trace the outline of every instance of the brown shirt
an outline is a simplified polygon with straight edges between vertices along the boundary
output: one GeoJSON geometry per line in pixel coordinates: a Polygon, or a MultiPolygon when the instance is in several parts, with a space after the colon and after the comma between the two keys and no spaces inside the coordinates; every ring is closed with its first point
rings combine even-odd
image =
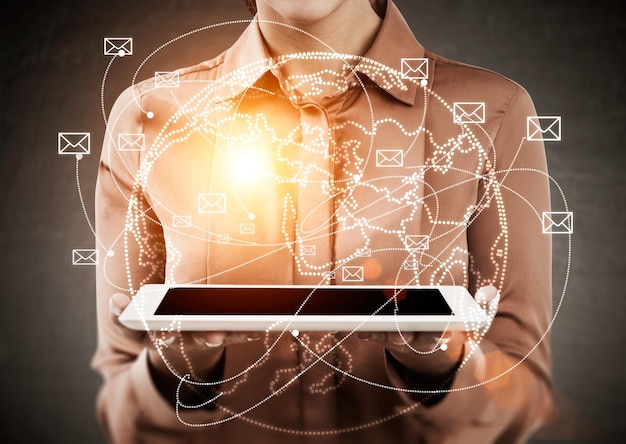
{"type": "MultiPolygon", "coordinates": [[[[232,48],[213,60],[178,71],[178,88],[155,87],[158,79],[141,82],[122,94],[112,109],[103,148],[97,187],[97,228],[101,258],[98,274],[99,345],[92,364],[104,377],[97,413],[110,439],[115,442],[220,442],[302,443],[315,442],[393,443],[522,442],[547,416],[551,404],[549,342],[543,337],[551,319],[551,243],[541,228],[541,213],[549,210],[549,192],[543,143],[526,141],[526,119],[536,114],[527,92],[517,84],[493,72],[444,59],[423,49],[393,3],[389,1],[382,28],[365,56],[309,53],[269,59],[257,23],[252,22],[232,48]],[[463,285],[473,293],[483,285],[494,285],[502,292],[498,312],[488,332],[467,341],[463,362],[442,400],[428,407],[400,388],[419,389],[398,365],[390,363],[382,347],[343,333],[302,333],[299,339],[271,332],[263,341],[226,347],[221,395],[212,408],[174,410],[161,396],[151,380],[144,342],[133,342],[121,336],[109,319],[108,298],[115,292],[135,293],[142,284],[153,282],[180,283],[463,285]],[[297,59],[316,58],[344,60],[343,70],[328,69],[305,78],[283,78],[281,68],[297,59]],[[125,139],[143,135],[143,150],[129,151],[125,139]],[[317,84],[329,85],[337,91],[315,102],[317,84]],[[270,353],[243,375],[231,378],[258,360],[272,346],[270,353]],[[321,362],[307,347],[320,355],[332,349],[321,362]]],[[[177,370],[182,374],[194,372],[193,364],[177,370]]]]}

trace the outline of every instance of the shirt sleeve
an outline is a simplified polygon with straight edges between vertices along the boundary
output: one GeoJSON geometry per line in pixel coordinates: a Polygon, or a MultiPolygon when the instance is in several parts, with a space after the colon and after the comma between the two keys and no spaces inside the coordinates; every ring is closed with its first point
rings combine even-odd
{"type": "MultiPolygon", "coordinates": [[[[132,340],[123,335],[110,319],[109,299],[113,293],[124,293],[130,296],[143,284],[164,282],[165,254],[163,231],[146,195],[141,190],[142,151],[119,150],[120,135],[142,135],[147,138],[144,129],[144,114],[141,109],[141,96],[139,88],[135,86],[122,93],[114,105],[109,118],[102,151],[96,187],[96,232],[98,240],[100,262],[97,269],[97,297],[98,343],[92,362],[93,368],[101,374],[104,380],[98,397],[97,416],[111,442],[140,442],[152,435],[159,442],[166,437],[179,436],[184,432],[190,433],[189,428],[179,421],[173,408],[161,395],[151,379],[146,346],[150,344],[145,335],[132,340]]],[[[205,422],[218,413],[198,409],[192,412],[185,412],[185,418],[191,422],[205,422]]]]}
{"type": "MultiPolygon", "coordinates": [[[[463,443],[470,442],[490,442],[500,439],[504,442],[522,442],[546,420],[552,406],[550,349],[547,331],[552,318],[551,273],[551,237],[542,232],[541,212],[550,210],[550,200],[545,151],[542,142],[526,140],[527,117],[536,115],[531,98],[523,88],[519,87],[507,106],[494,142],[492,156],[493,162],[485,173],[496,179],[501,192],[501,201],[492,200],[469,227],[467,232],[470,255],[470,291],[492,283],[485,276],[492,277],[502,273],[501,297],[497,313],[486,335],[479,343],[468,341],[465,345],[464,363],[456,374],[448,392],[441,401],[430,407],[423,406],[416,410],[415,419],[426,430],[427,442],[463,443]],[[506,211],[507,261],[503,264],[493,260],[495,237],[503,232],[497,205],[504,205],[506,211]]],[[[406,386],[392,364],[388,366],[389,377],[396,386],[406,386]]],[[[406,402],[415,403],[410,397],[402,394],[406,402]]]]}

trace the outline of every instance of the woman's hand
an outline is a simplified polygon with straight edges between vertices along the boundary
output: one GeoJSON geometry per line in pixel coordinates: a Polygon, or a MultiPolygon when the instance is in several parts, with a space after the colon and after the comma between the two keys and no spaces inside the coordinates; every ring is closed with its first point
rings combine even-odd
{"type": "MultiPolygon", "coordinates": [[[[454,370],[460,363],[464,353],[464,346],[468,338],[467,333],[462,331],[447,331],[445,332],[387,332],[357,332],[358,337],[363,340],[378,342],[402,365],[417,376],[432,378],[444,377],[454,370]]],[[[497,290],[493,285],[480,288],[475,296],[476,301],[483,307],[488,307],[489,313],[495,313],[499,299],[497,290]]]]}
{"type": "Polygon", "coordinates": [[[259,340],[264,336],[262,332],[199,331],[191,332],[166,332],[158,331],[148,332],[129,329],[120,323],[119,317],[123,310],[130,304],[131,300],[128,296],[122,293],[116,293],[109,299],[110,317],[116,327],[125,337],[140,342],[144,342],[148,350],[148,354],[153,377],[157,386],[163,392],[163,385],[168,387],[177,385],[181,377],[189,373],[195,379],[216,381],[221,379],[221,373],[220,362],[224,352],[225,346],[259,340]],[[179,373],[177,378],[172,369],[179,373]]]}

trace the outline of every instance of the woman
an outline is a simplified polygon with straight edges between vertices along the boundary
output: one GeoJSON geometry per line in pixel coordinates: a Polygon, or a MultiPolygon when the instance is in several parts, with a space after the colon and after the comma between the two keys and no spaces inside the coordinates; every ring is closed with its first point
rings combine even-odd
{"type": "Polygon", "coordinates": [[[523,442],[545,419],[551,409],[549,344],[542,340],[551,318],[550,238],[542,234],[537,214],[550,208],[543,144],[526,140],[526,120],[535,110],[525,89],[495,73],[444,59],[421,47],[392,1],[344,0],[265,0],[251,6],[257,16],[234,45],[216,59],[177,71],[178,88],[158,88],[153,80],[142,81],[121,95],[110,114],[97,188],[97,229],[103,248],[98,276],[99,345],[93,364],[106,378],[98,402],[98,415],[110,439],[116,442],[240,442],[245,439],[271,443],[330,442],[523,442]],[[270,333],[178,332],[136,333],[122,328],[116,318],[142,284],[153,283],[464,285],[484,303],[501,300],[490,328],[475,333],[303,333],[299,337],[270,333]],[[143,135],[145,151],[128,152],[118,148],[119,135],[143,135]],[[190,215],[190,224],[173,223],[190,215]]]}

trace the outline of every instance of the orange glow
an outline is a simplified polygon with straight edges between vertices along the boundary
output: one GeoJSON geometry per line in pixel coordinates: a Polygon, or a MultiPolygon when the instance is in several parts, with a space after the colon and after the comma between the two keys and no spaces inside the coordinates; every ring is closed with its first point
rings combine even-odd
{"type": "Polygon", "coordinates": [[[381,274],[382,270],[382,266],[377,260],[373,259],[369,259],[364,261],[363,265],[365,273],[365,280],[373,280],[378,278],[381,274]]]}
{"type": "Polygon", "coordinates": [[[256,182],[263,178],[271,174],[271,163],[264,154],[266,151],[260,147],[244,147],[233,150],[230,154],[229,159],[229,173],[234,182],[239,184],[256,182]]]}

